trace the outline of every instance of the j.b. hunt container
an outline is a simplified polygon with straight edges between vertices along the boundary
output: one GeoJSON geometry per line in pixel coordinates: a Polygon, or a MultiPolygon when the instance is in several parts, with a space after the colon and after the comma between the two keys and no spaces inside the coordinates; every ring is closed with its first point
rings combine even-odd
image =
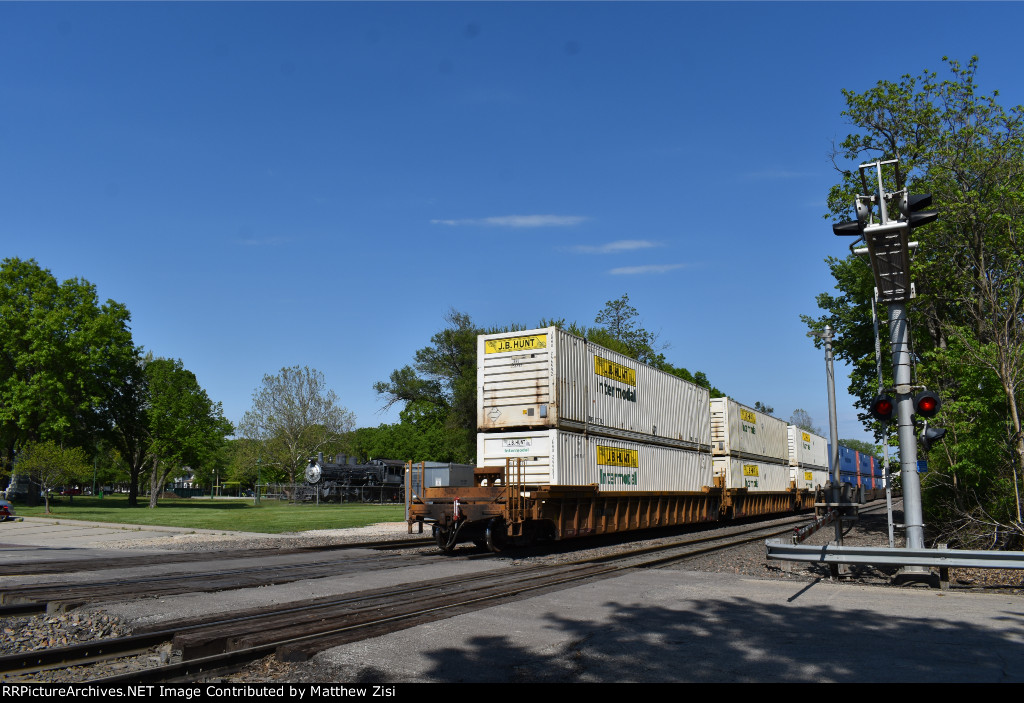
{"type": "Polygon", "coordinates": [[[828,483],[828,442],[825,438],[791,424],[788,429],[789,463],[791,467],[791,477],[794,481],[797,488],[815,489],[828,483]]]}
{"type": "Polygon", "coordinates": [[[620,492],[695,492],[713,485],[711,457],[704,452],[554,429],[477,434],[477,462],[480,467],[503,468],[508,458],[522,458],[524,467],[523,483],[538,486],[579,486],[596,485],[600,491],[620,492]]]}
{"type": "Polygon", "coordinates": [[[759,461],[732,456],[715,456],[713,460],[713,469],[715,477],[723,477],[726,489],[744,488],[750,491],[768,491],[773,492],[786,491],[790,488],[791,474],[791,467],[778,463],[759,461]]]}
{"type": "Polygon", "coordinates": [[[478,429],[483,432],[529,429],[556,429],[602,435],[681,448],[707,450],[710,444],[709,395],[706,389],[553,327],[516,332],[478,336],[478,429]]]}
{"type": "Polygon", "coordinates": [[[717,456],[729,456],[789,466],[788,423],[743,405],[729,398],[710,399],[712,440],[712,453],[717,456]]]}

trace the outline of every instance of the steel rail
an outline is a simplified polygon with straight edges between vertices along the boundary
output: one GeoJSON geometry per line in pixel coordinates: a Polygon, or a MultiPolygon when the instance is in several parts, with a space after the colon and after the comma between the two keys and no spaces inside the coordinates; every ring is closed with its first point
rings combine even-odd
{"type": "MultiPolygon", "coordinates": [[[[107,558],[100,560],[69,559],[46,561],[6,561],[3,567],[3,576],[41,575],[51,573],[64,573],[71,570],[84,572],[105,571],[114,568],[128,568],[136,566],[153,566],[169,564],[197,562],[213,558],[222,559],[253,559],[253,549],[228,549],[196,552],[139,555],[107,558]]],[[[435,543],[432,539],[415,537],[410,539],[400,539],[345,543],[315,547],[308,546],[296,547],[271,547],[274,556],[282,556],[309,553],[327,552],[350,549],[372,549],[377,550],[417,548],[435,543]]]]}
{"type": "MultiPolygon", "coordinates": [[[[276,619],[283,615],[343,606],[365,600],[370,597],[365,594],[335,598],[326,601],[270,610],[173,626],[118,638],[101,639],[63,647],[29,651],[0,656],[0,673],[18,672],[28,673],[50,669],[81,665],[128,655],[141,647],[147,648],[169,640],[178,634],[245,622],[257,622],[263,618],[276,619]]],[[[392,596],[409,594],[437,587],[437,582],[425,582],[401,591],[387,590],[392,596]]],[[[484,576],[474,575],[464,580],[472,581],[484,576]]]]}
{"type": "MultiPolygon", "coordinates": [[[[360,630],[424,617],[428,615],[502,599],[515,598],[533,591],[565,585],[587,579],[605,577],[631,569],[662,565],[764,538],[767,534],[789,533],[790,528],[777,530],[773,527],[752,527],[733,534],[709,536],[556,565],[540,565],[528,569],[525,577],[531,580],[531,585],[522,585],[524,572],[509,573],[502,569],[500,579],[489,587],[507,590],[437,606],[431,606],[326,631],[235,650],[102,679],[92,679],[106,683],[166,680],[211,671],[210,667],[236,666],[238,662],[244,663],[289,646],[298,646],[360,630]],[[706,542],[720,542],[715,545],[640,563],[606,564],[610,560],[629,560],[653,551],[667,551],[706,542]],[[515,580],[514,588],[509,591],[505,580],[515,580]],[[576,571],[562,577],[556,572],[576,571]]],[[[262,618],[279,619],[282,615],[367,601],[386,595],[392,599],[436,589],[440,583],[434,581],[417,583],[402,590],[351,596],[318,603],[229,618],[214,622],[204,622],[116,639],[99,640],[63,648],[19,653],[0,657],[0,673],[21,675],[49,669],[84,665],[143,652],[181,633],[193,632],[245,621],[257,622],[262,618]]],[[[495,571],[489,571],[462,579],[457,584],[461,590],[476,588],[475,582],[495,579],[495,571]]],[[[458,597],[457,592],[444,597],[458,597]]]]}
{"type": "MultiPolygon", "coordinates": [[[[762,534],[689,551],[685,554],[656,558],[643,563],[615,564],[594,564],[595,568],[582,570],[564,576],[532,582],[527,585],[518,584],[515,589],[439,605],[430,605],[408,612],[379,618],[318,633],[314,633],[154,668],[141,672],[131,672],[112,677],[92,679],[92,683],[123,683],[188,680],[200,674],[225,673],[225,667],[235,667],[275,652],[285,661],[304,661],[309,657],[302,653],[303,646],[315,644],[318,651],[331,647],[330,641],[363,630],[378,628],[382,625],[399,623],[462,608],[477,606],[495,601],[515,599],[536,591],[574,584],[590,579],[613,576],[622,572],[638,568],[661,565],[763,539],[765,530],[774,530],[773,534],[786,533],[788,529],[761,528],[762,534]]],[[[572,569],[587,564],[587,559],[559,566],[572,569]]],[[[730,536],[714,536],[702,541],[727,541],[730,536]]],[[[619,559],[632,559],[637,556],[633,551],[620,554],[619,559]]],[[[663,549],[679,548],[679,544],[665,545],[663,549]]],[[[523,573],[510,575],[518,580],[523,579],[523,573]]],[[[612,557],[604,556],[594,561],[604,562],[612,557]]],[[[500,582],[490,587],[501,588],[505,585],[500,582]]],[[[688,540],[686,546],[702,540],[688,540]]]]}
{"type": "MultiPolygon", "coordinates": [[[[94,581],[77,584],[53,582],[14,587],[0,595],[0,605],[14,605],[53,602],[80,602],[74,595],[75,591],[83,592],[94,589],[130,588],[134,586],[154,586],[149,591],[167,592],[159,586],[189,581],[183,592],[202,590],[193,582],[198,579],[214,579],[266,574],[269,580],[279,579],[281,572],[287,572],[290,581],[311,578],[307,572],[315,572],[343,563],[348,566],[354,566],[355,559],[323,559],[309,563],[268,565],[264,564],[211,571],[202,571],[144,576],[132,578],[117,578],[104,581],[94,581]],[[50,599],[46,594],[56,592],[62,596],[50,599]]],[[[365,556],[361,561],[379,561],[381,556],[365,556]]],[[[223,584],[214,584],[210,590],[223,590],[223,584]]],[[[146,595],[146,591],[140,591],[139,597],[146,595]]],[[[111,598],[115,593],[108,591],[111,598]]],[[[258,584],[250,584],[245,587],[250,587],[258,584]]],[[[249,555],[249,559],[257,558],[249,555]]]]}

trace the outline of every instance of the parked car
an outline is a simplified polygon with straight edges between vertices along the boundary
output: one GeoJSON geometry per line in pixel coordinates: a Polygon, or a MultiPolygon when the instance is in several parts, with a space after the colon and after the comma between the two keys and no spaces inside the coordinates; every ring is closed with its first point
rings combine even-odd
{"type": "Polygon", "coordinates": [[[71,496],[82,495],[82,490],[78,488],[66,488],[61,491],[61,495],[67,496],[71,496]]]}

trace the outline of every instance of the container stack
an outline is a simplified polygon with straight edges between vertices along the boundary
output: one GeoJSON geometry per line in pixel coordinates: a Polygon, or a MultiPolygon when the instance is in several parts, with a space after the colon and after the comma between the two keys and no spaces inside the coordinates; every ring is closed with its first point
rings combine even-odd
{"type": "Polygon", "coordinates": [[[840,444],[838,449],[840,469],[840,481],[854,486],[862,486],[866,489],[884,488],[883,472],[879,461],[872,454],[856,451],[840,444]]]}
{"type": "Polygon", "coordinates": [[[876,457],[870,454],[859,452],[858,455],[860,470],[863,485],[868,489],[880,489],[884,488],[884,482],[881,476],[881,466],[876,457]]]}
{"type": "Polygon", "coordinates": [[[825,438],[793,425],[788,425],[789,461],[791,469],[791,479],[797,488],[812,490],[826,485],[829,481],[828,472],[829,459],[828,454],[828,442],[825,438]]]}
{"type": "Polygon", "coordinates": [[[596,485],[600,491],[698,491],[711,484],[709,399],[707,390],[554,327],[478,336],[478,465],[503,468],[507,457],[524,457],[528,483],[535,485],[596,485]]]}
{"type": "Polygon", "coordinates": [[[726,489],[745,488],[750,491],[784,491],[790,488],[789,444],[787,423],[743,405],[729,398],[716,398],[710,400],[711,414],[713,469],[715,476],[724,478],[726,489]]]}

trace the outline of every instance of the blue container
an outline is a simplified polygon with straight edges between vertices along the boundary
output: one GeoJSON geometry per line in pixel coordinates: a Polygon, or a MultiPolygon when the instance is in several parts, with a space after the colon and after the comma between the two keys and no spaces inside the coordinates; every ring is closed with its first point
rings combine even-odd
{"type": "MultiPolygon", "coordinates": [[[[864,454],[839,444],[840,481],[854,486],[863,486],[867,489],[874,488],[873,473],[873,468],[876,463],[873,456],[864,454]]],[[[832,474],[831,459],[831,445],[829,445],[829,451],[830,479],[832,474]]]]}
{"type": "Polygon", "coordinates": [[[877,487],[881,487],[881,482],[876,479],[879,477],[879,463],[877,459],[874,455],[863,453],[859,453],[860,470],[865,481],[864,485],[870,489],[877,487]]]}

